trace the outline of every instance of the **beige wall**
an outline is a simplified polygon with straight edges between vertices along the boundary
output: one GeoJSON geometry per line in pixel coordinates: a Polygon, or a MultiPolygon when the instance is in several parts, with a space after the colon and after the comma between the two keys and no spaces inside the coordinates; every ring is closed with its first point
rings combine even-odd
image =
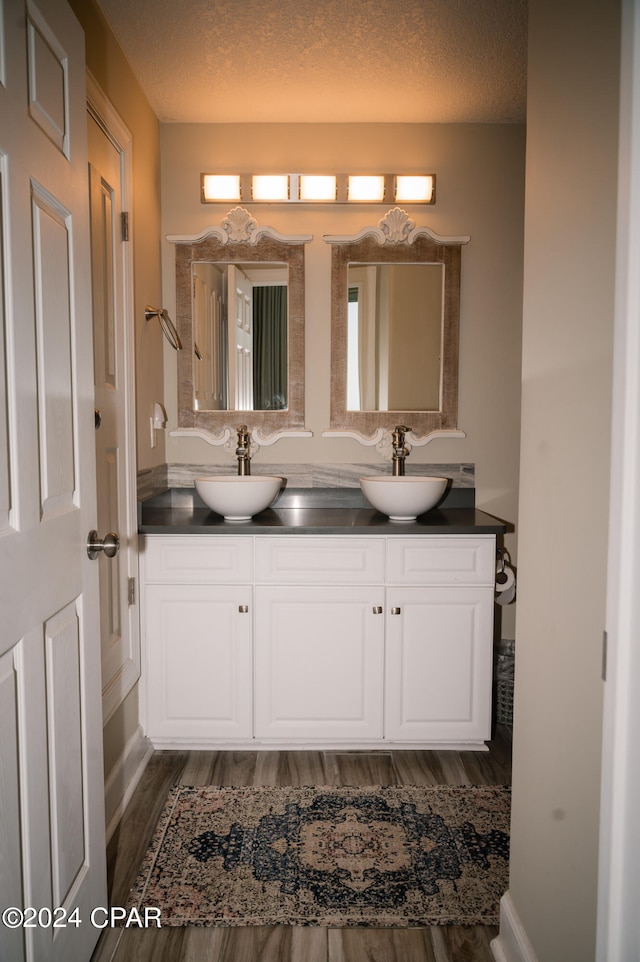
{"type": "MultiPolygon", "coordinates": [[[[209,170],[366,172],[423,169],[437,174],[437,203],[432,207],[407,207],[417,222],[445,235],[469,234],[472,240],[462,250],[462,286],[459,427],[467,433],[464,439],[436,440],[410,454],[412,463],[475,462],[478,506],[514,524],[517,510],[519,440],[524,157],[524,127],[504,125],[174,125],[161,125],[163,235],[193,233],[219,223],[231,205],[202,205],[199,199],[200,172],[209,170]]],[[[330,296],[330,247],[323,242],[323,234],[349,234],[377,221],[389,207],[368,206],[248,205],[257,220],[284,233],[313,233],[313,240],[306,248],[306,426],[315,435],[309,439],[286,439],[258,452],[257,460],[266,464],[376,462],[378,453],[351,440],[322,438],[329,425],[330,296]]],[[[167,438],[167,461],[203,464],[223,461],[230,456],[198,439],[167,438]]],[[[170,427],[176,424],[176,353],[165,349],[165,395],[170,427]]],[[[174,249],[165,239],[163,243],[163,285],[165,306],[175,310],[174,249]]],[[[513,637],[513,606],[504,612],[503,637],[513,637]]],[[[506,544],[515,552],[515,537],[510,535],[506,544]]]]}
{"type": "Polygon", "coordinates": [[[619,20],[618,4],[609,0],[530,0],[530,14],[523,352],[521,476],[519,517],[519,589],[516,631],[516,672],[512,836],[510,895],[540,962],[589,962],[594,958],[595,938],[602,706],[601,650],[605,611],[615,237],[619,20]]]}
{"type": "MultiPolygon", "coordinates": [[[[138,436],[138,468],[150,467],[165,462],[164,439],[159,431],[159,446],[152,450],[150,444],[149,419],[152,402],[163,398],[163,365],[162,338],[158,324],[148,325],[144,319],[144,308],[147,303],[155,305],[161,303],[159,125],[101,14],[92,0],[70,0],[71,6],[85,30],[87,67],[131,133],[133,140],[133,209],[131,213],[130,232],[133,246],[136,371],[136,397],[138,436]]],[[[138,724],[138,691],[136,686],[108,722],[104,730],[105,777],[109,775],[138,724]]]]}

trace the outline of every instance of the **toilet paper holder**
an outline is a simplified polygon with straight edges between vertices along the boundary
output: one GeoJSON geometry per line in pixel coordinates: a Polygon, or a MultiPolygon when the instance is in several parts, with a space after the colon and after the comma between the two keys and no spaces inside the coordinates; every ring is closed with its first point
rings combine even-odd
{"type": "Polygon", "coordinates": [[[508,604],[515,599],[516,582],[515,572],[512,566],[509,553],[506,549],[498,548],[497,553],[495,588],[498,603],[503,605],[508,604]]]}
{"type": "MultiPolygon", "coordinates": [[[[505,556],[505,549],[499,548],[497,550],[496,579],[496,585],[501,585],[506,584],[508,577],[506,569],[507,563],[505,556]]],[[[506,551],[507,557],[510,560],[508,553],[506,551]]]]}

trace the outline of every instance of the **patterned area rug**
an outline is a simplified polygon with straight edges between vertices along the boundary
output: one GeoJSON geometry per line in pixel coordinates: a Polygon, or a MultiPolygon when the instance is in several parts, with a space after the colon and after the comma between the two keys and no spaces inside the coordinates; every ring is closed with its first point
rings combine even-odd
{"type": "Polygon", "coordinates": [[[129,900],[129,907],[159,907],[163,926],[265,925],[392,926],[498,924],[498,903],[508,884],[510,790],[506,787],[390,787],[356,788],[248,788],[176,787],[170,794],[129,900]]]}

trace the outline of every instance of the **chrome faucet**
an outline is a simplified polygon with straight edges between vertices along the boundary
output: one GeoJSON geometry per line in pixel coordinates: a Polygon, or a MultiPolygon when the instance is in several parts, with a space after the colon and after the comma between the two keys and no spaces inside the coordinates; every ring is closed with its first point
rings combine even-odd
{"type": "Polygon", "coordinates": [[[392,476],[404,476],[405,472],[405,460],[411,450],[405,446],[405,434],[413,429],[402,425],[396,427],[392,433],[392,445],[393,449],[392,464],[392,476]]]}
{"type": "Polygon", "coordinates": [[[238,475],[243,476],[250,475],[250,434],[246,425],[240,425],[237,431],[237,442],[236,455],[238,463],[238,475]]]}

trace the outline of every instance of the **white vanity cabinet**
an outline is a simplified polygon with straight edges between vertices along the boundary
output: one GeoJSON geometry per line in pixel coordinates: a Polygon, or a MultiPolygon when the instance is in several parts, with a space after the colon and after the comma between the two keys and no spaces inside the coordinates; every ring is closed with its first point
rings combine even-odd
{"type": "Polygon", "coordinates": [[[157,747],[302,747],[306,745],[381,748],[420,746],[481,747],[491,734],[491,716],[495,535],[253,535],[151,535],[144,538],[141,556],[144,663],[142,697],[145,732],[157,747]]]}

